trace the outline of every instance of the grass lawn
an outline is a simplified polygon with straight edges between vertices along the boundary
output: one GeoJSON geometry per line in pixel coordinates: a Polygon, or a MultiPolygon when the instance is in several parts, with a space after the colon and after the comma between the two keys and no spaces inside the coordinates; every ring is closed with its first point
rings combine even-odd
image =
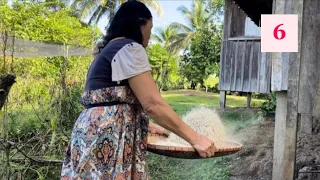
{"type": "MultiPolygon", "coordinates": [[[[232,161],[232,156],[201,160],[190,160],[170,158],[150,153],[148,153],[148,164],[150,179],[155,180],[165,180],[169,179],[176,180],[182,179],[187,180],[229,180],[229,165],[232,161]]],[[[185,90],[181,91],[166,92],[162,94],[164,98],[173,108],[179,115],[183,115],[193,107],[199,106],[218,107],[219,105],[219,95],[217,94],[194,91],[188,91],[185,90]]],[[[256,119],[259,115],[250,113],[245,110],[228,110],[223,112],[221,116],[223,122],[234,130],[244,128],[256,119]]],[[[246,107],[246,97],[227,96],[227,106],[232,107],[246,107]]],[[[257,107],[264,101],[262,100],[252,99],[252,106],[257,107]]]]}
{"type": "MultiPolygon", "coordinates": [[[[172,107],[178,114],[182,115],[187,112],[187,111],[193,107],[200,106],[219,107],[219,98],[220,98],[219,94],[209,93],[199,91],[179,90],[180,91],[175,91],[167,92],[163,93],[163,97],[172,107]]],[[[226,106],[231,107],[246,107],[247,99],[246,97],[236,96],[231,96],[227,95],[226,106]]],[[[253,107],[258,107],[262,104],[263,100],[253,99],[252,98],[251,105],[253,107]]]]}

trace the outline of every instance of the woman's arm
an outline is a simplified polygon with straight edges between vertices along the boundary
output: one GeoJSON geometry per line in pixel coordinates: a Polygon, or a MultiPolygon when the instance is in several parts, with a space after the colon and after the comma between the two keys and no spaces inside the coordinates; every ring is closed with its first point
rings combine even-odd
{"type": "Polygon", "coordinates": [[[184,139],[191,144],[195,142],[199,135],[184,122],[180,118],[164,100],[161,96],[154,81],[150,72],[147,72],[129,79],[129,83],[131,88],[134,92],[140,102],[142,106],[147,112],[149,116],[153,119],[161,126],[169,130],[184,139]]]}
{"type": "Polygon", "coordinates": [[[161,134],[159,135],[169,136],[169,132],[165,129],[162,127],[158,125],[153,123],[154,122],[149,122],[148,132],[154,134],[161,134]]]}
{"type": "Polygon", "coordinates": [[[140,102],[142,106],[147,112],[149,116],[153,119],[161,126],[169,130],[182,138],[188,142],[196,149],[197,149],[201,156],[206,157],[214,155],[215,147],[212,141],[201,135],[196,132],[183,121],[164,100],[161,96],[154,81],[152,77],[151,72],[146,72],[137,76],[136,76],[129,79],[129,83],[131,88],[140,102]]]}

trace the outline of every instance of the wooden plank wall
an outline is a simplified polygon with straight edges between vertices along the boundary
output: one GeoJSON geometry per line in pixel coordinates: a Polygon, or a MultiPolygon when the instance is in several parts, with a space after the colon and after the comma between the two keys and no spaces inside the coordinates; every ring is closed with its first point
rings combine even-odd
{"type": "Polygon", "coordinates": [[[246,14],[232,1],[234,0],[225,0],[225,8],[224,25],[223,40],[228,40],[229,37],[237,37],[244,36],[245,32],[245,24],[246,14]]]}
{"type": "Polygon", "coordinates": [[[249,92],[270,93],[271,79],[271,61],[270,54],[266,53],[261,53],[260,46],[260,40],[234,40],[230,41],[226,41],[223,43],[224,47],[222,52],[222,56],[220,60],[220,73],[219,86],[221,91],[230,91],[249,92]]]}
{"type": "Polygon", "coordinates": [[[262,93],[270,93],[271,83],[271,54],[261,53],[260,46],[260,38],[258,37],[253,38],[245,37],[246,25],[248,22],[246,14],[231,0],[225,0],[225,9],[223,38],[220,61],[219,90],[222,91],[255,92],[262,93]]]}

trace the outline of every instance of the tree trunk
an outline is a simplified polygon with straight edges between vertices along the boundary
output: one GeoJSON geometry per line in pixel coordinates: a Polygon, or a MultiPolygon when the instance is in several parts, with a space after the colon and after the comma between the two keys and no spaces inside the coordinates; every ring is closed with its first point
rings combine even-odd
{"type": "Polygon", "coordinates": [[[192,81],[191,82],[191,89],[195,90],[196,86],[196,83],[192,81]]]}
{"type": "Polygon", "coordinates": [[[10,67],[11,65],[10,69],[11,73],[14,73],[14,67],[13,63],[14,65],[14,60],[15,46],[15,32],[13,27],[13,30],[11,31],[13,31],[12,44],[11,61],[11,63],[10,67]]]}
{"type": "Polygon", "coordinates": [[[63,63],[61,71],[61,86],[63,91],[63,95],[65,95],[67,91],[66,75],[68,64],[68,57],[62,57],[63,59],[63,63]]]}
{"type": "Polygon", "coordinates": [[[8,31],[4,31],[2,34],[3,48],[2,47],[3,59],[3,66],[1,71],[4,75],[7,71],[6,70],[6,53],[7,47],[8,35],[8,31]]]}
{"type": "Polygon", "coordinates": [[[160,92],[161,91],[164,84],[166,80],[166,76],[169,63],[169,61],[171,56],[169,53],[169,56],[166,62],[165,68],[164,69],[162,73],[162,77],[161,82],[159,88],[160,92]]]}
{"type": "Polygon", "coordinates": [[[201,80],[200,82],[201,88],[205,87],[204,82],[204,80],[201,80]]]}

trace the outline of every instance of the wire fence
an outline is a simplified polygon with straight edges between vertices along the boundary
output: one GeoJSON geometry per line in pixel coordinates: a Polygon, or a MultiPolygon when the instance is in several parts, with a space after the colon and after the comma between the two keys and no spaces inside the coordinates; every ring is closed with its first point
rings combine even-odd
{"type": "Polygon", "coordinates": [[[3,56],[5,52],[6,55],[11,55],[13,51],[14,58],[15,57],[49,57],[66,56],[66,47],[68,47],[67,52],[67,56],[88,56],[92,55],[93,50],[88,48],[82,47],[80,47],[61,44],[46,43],[26,40],[19,39],[15,39],[12,37],[8,37],[0,36],[1,39],[0,44],[1,49],[0,54],[2,56],[3,56]],[[4,52],[3,50],[5,46],[6,47],[4,52]]]}

